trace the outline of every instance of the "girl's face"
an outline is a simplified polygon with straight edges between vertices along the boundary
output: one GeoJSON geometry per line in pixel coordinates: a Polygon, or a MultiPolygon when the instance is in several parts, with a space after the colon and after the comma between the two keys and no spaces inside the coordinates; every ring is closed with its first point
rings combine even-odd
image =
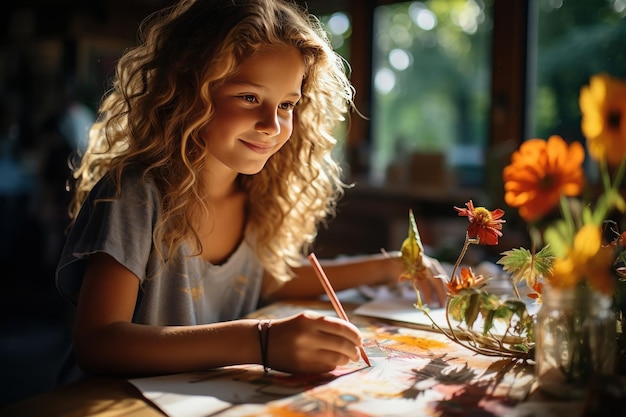
{"type": "Polygon", "coordinates": [[[255,174],[261,170],[269,158],[281,148],[291,136],[294,120],[294,107],[300,98],[304,72],[304,64],[301,54],[296,48],[284,46],[266,47],[242,62],[236,75],[214,91],[214,99],[215,111],[214,116],[208,124],[204,138],[213,160],[239,173],[246,174],[255,174]]]}

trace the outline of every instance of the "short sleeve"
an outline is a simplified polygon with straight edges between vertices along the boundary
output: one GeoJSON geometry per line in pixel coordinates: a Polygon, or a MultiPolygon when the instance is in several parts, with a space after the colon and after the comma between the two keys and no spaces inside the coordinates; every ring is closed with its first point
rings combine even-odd
{"type": "Polygon", "coordinates": [[[76,304],[86,267],[87,260],[90,255],[97,252],[107,253],[138,277],[141,282],[145,279],[152,247],[152,233],[158,216],[159,204],[158,191],[152,181],[145,181],[140,174],[125,173],[122,177],[122,192],[119,198],[115,196],[116,190],[110,179],[106,176],[96,184],[85,201],[67,238],[56,272],[56,284],[61,294],[72,303],[76,304]]]}

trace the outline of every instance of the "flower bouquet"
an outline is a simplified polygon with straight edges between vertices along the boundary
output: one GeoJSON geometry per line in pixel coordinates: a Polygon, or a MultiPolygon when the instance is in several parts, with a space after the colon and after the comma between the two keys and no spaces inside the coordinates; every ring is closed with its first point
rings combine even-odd
{"type": "Polygon", "coordinates": [[[413,213],[409,210],[409,232],[401,247],[401,255],[406,271],[399,279],[410,280],[415,290],[417,299],[416,307],[429,317],[434,327],[453,341],[477,353],[490,356],[500,356],[521,359],[531,359],[534,354],[534,318],[527,310],[526,305],[520,297],[503,298],[485,289],[489,277],[476,276],[471,267],[461,266],[462,261],[471,244],[497,244],[504,221],[502,209],[490,211],[482,207],[474,207],[473,202],[469,201],[464,209],[455,207],[459,214],[468,217],[470,221],[461,252],[446,283],[448,297],[445,304],[447,328],[443,327],[432,318],[428,306],[423,304],[418,286],[419,281],[433,276],[431,270],[424,265],[424,250],[413,213]],[[503,323],[505,328],[496,329],[498,322],[503,323]]]}
{"type": "MultiPolygon", "coordinates": [[[[504,201],[526,222],[531,245],[504,251],[497,262],[508,275],[514,292],[504,298],[487,291],[485,285],[490,277],[476,276],[471,267],[462,265],[465,255],[471,244],[497,245],[505,223],[503,210],[475,206],[471,199],[463,208],[454,207],[459,214],[469,219],[463,247],[446,282],[448,296],[446,302],[447,328],[442,328],[431,318],[433,325],[451,340],[479,354],[508,357],[524,360],[536,359],[538,369],[556,371],[564,381],[586,382],[595,373],[613,372],[616,323],[624,319],[623,285],[626,274],[626,233],[621,231],[620,218],[626,210],[626,204],[620,190],[626,164],[626,84],[604,73],[591,77],[590,84],[581,89],[579,100],[582,117],[582,128],[591,162],[600,180],[595,182],[584,175],[585,148],[577,140],[569,143],[559,136],[527,140],[512,154],[510,164],[503,169],[504,201]],[[530,314],[518,288],[524,283],[531,303],[542,304],[538,315],[530,314]]],[[[422,303],[417,283],[431,274],[423,263],[424,252],[413,213],[409,211],[409,230],[401,248],[405,271],[401,278],[412,281],[417,297],[416,307],[430,317],[428,307],[422,303]]]]}

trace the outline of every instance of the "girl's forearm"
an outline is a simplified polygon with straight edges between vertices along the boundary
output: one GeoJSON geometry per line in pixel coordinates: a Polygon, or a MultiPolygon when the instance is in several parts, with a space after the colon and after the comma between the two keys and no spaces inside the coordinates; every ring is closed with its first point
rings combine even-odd
{"type": "MultiPolygon", "coordinates": [[[[394,253],[340,258],[329,260],[319,260],[322,266],[332,284],[334,289],[338,291],[363,285],[370,285],[394,281],[398,279],[402,271],[402,265],[398,257],[398,253],[394,253]]],[[[267,297],[271,300],[313,298],[323,294],[324,290],[310,264],[304,264],[300,267],[293,269],[297,276],[272,293],[267,297]]]]}
{"type": "Polygon", "coordinates": [[[238,320],[207,325],[189,326],[149,326],[125,322],[117,322],[75,338],[75,346],[78,363],[85,371],[96,374],[119,375],[143,375],[186,372],[201,369],[209,369],[233,364],[262,363],[258,337],[257,320],[238,320]]]}

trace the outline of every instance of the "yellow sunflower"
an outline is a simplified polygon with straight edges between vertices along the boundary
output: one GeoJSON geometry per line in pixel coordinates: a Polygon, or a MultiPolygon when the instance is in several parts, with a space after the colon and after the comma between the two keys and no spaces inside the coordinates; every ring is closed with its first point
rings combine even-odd
{"type": "Polygon", "coordinates": [[[561,195],[570,196],[577,196],[582,192],[584,184],[584,173],[582,165],[585,157],[584,149],[580,143],[574,142],[569,145],[559,136],[553,135],[547,141],[542,139],[530,139],[524,142],[517,151],[513,153],[510,164],[504,168],[503,175],[505,194],[505,201],[509,206],[518,208],[520,216],[527,221],[532,222],[536,221],[556,207],[559,203],[561,195]]]}
{"type": "Polygon", "coordinates": [[[611,269],[614,259],[613,249],[609,246],[602,246],[602,232],[600,227],[590,224],[582,227],[577,233],[566,257],[556,259],[553,266],[553,273],[549,280],[553,286],[570,288],[585,280],[595,289],[606,294],[611,294],[614,288],[614,280],[611,269]]]}
{"type": "Polygon", "coordinates": [[[605,73],[592,76],[588,86],[583,86],[580,92],[579,103],[582,115],[581,129],[587,140],[588,149],[591,157],[598,161],[605,159],[610,166],[618,166],[626,152],[626,83],[605,73]]]}

